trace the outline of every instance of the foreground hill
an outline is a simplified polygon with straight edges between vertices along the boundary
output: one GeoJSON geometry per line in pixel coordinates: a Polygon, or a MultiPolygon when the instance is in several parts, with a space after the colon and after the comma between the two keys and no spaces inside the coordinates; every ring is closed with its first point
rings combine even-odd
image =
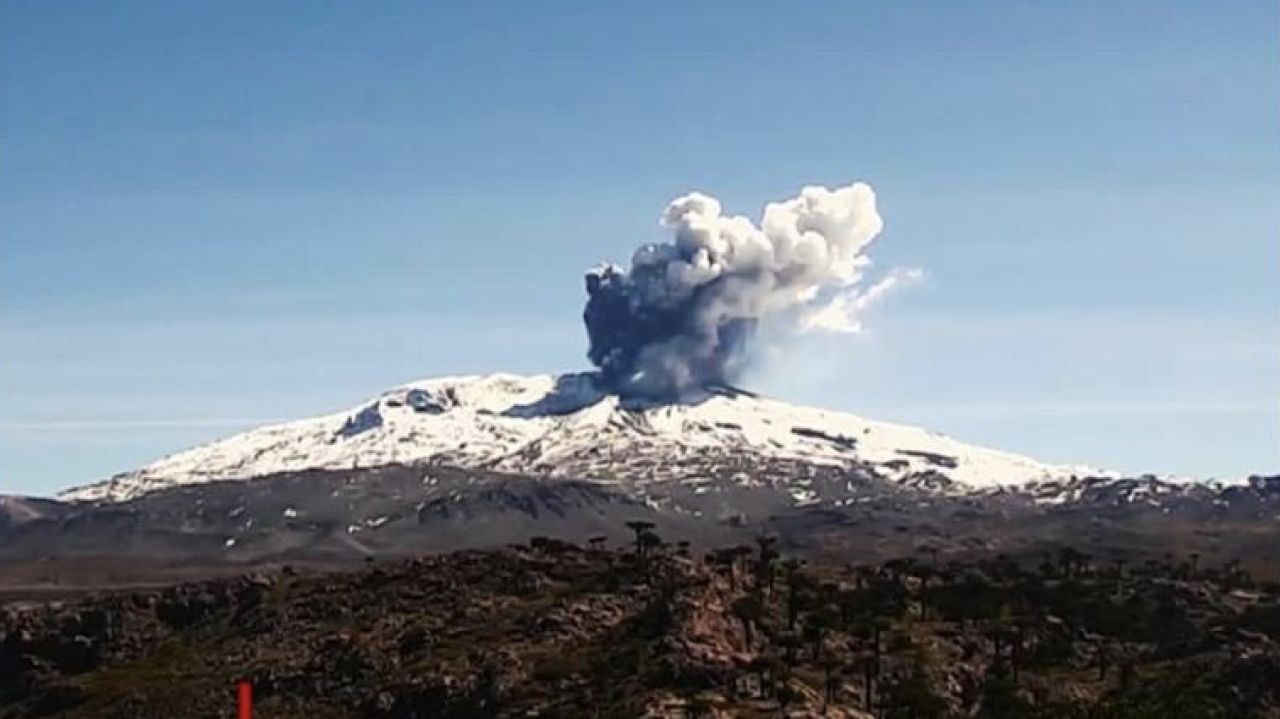
{"type": "Polygon", "coordinates": [[[0,716],[126,717],[229,716],[237,679],[252,681],[261,717],[693,716],[1114,717],[1280,717],[1280,587],[1258,583],[1236,565],[1210,566],[1194,558],[1129,565],[1100,562],[1069,548],[1032,565],[997,556],[958,562],[933,553],[862,566],[809,566],[779,557],[772,539],[698,555],[666,544],[643,525],[635,525],[635,549],[581,548],[545,537],[506,551],[460,553],[379,565],[354,573],[253,575],[138,593],[95,596],[78,603],[7,611],[0,620],[0,716]]]}

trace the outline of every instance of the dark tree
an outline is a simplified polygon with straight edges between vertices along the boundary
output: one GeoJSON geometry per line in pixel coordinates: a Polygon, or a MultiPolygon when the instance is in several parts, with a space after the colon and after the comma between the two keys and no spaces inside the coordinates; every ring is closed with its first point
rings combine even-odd
{"type": "Polygon", "coordinates": [[[653,530],[655,526],[653,522],[637,520],[629,521],[624,524],[635,533],[635,549],[638,557],[644,557],[643,541],[642,537],[653,530]]]}
{"type": "Polygon", "coordinates": [[[778,556],[775,546],[777,542],[777,537],[769,535],[761,535],[756,538],[758,549],[758,557],[756,571],[758,582],[765,585],[770,591],[773,587],[773,565],[778,556]]]}
{"type": "Polygon", "coordinates": [[[743,627],[745,645],[749,648],[753,645],[753,624],[762,616],[763,606],[759,596],[754,591],[734,601],[732,611],[735,617],[739,620],[743,627]]]}

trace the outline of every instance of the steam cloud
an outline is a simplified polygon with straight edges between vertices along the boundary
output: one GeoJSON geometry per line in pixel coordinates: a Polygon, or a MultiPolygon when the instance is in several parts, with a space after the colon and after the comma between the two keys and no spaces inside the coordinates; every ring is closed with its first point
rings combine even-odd
{"type": "Polygon", "coordinates": [[[670,242],[642,245],[633,255],[629,271],[608,264],[586,274],[587,304],[583,315],[590,341],[588,357],[599,368],[604,385],[619,394],[660,399],[679,399],[709,386],[728,384],[744,369],[753,337],[762,322],[778,323],[794,333],[815,330],[860,331],[859,315],[894,289],[921,276],[918,270],[895,270],[871,286],[863,287],[864,274],[871,263],[864,253],[883,228],[872,187],[862,182],[839,188],[807,187],[795,198],[766,205],[759,227],[743,216],[725,216],[717,199],[695,192],[676,199],[665,209],[660,222],[674,234],[670,242]]]}

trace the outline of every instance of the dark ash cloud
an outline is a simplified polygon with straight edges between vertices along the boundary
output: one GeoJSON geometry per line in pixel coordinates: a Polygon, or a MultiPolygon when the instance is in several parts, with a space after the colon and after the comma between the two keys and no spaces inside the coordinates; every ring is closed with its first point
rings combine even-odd
{"type": "Polygon", "coordinates": [[[669,242],[644,245],[634,253],[628,271],[612,265],[599,266],[586,275],[587,304],[583,314],[590,341],[588,355],[606,388],[621,395],[667,400],[684,398],[709,386],[730,384],[745,367],[754,335],[764,322],[784,322],[790,332],[818,329],[859,331],[857,315],[895,286],[918,276],[918,271],[894,271],[871,287],[862,287],[864,273],[871,263],[864,253],[883,228],[872,188],[863,182],[840,188],[805,187],[796,198],[767,205],[759,226],[742,216],[723,216],[718,200],[696,192],[674,200],[662,215],[662,224],[674,234],[669,242]]]}

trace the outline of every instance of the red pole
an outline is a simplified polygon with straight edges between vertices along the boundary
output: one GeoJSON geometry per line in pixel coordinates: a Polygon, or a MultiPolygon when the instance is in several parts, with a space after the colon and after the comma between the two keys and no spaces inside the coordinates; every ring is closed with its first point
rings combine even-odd
{"type": "Polygon", "coordinates": [[[249,681],[245,680],[238,681],[237,690],[238,719],[252,719],[252,687],[249,681]]]}

